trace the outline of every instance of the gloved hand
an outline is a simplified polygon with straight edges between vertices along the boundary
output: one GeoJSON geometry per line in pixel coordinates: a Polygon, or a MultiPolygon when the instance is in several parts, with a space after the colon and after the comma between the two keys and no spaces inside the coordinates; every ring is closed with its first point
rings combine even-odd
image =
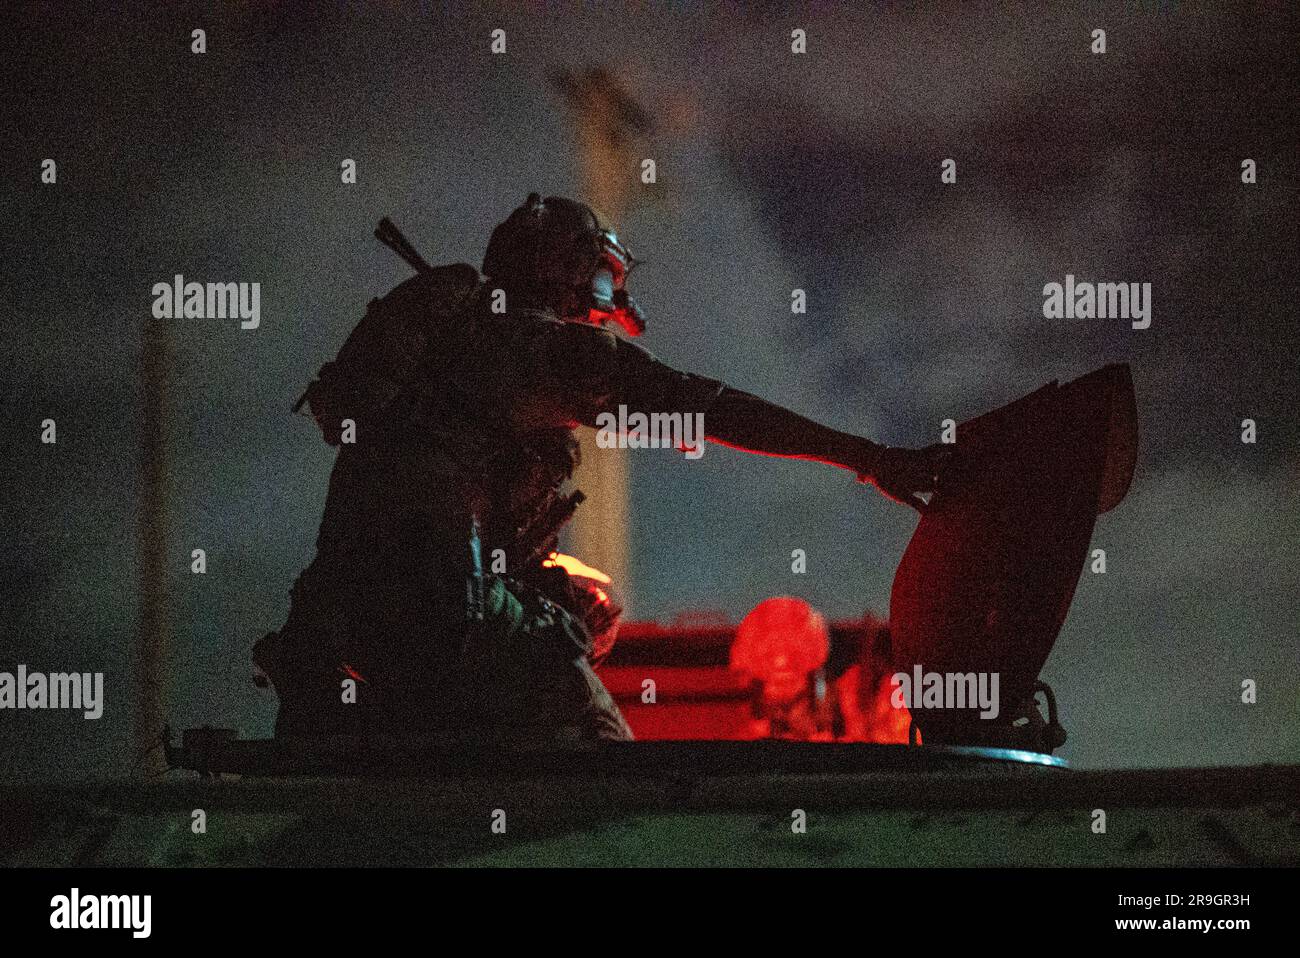
{"type": "Polygon", "coordinates": [[[923,512],[928,502],[921,496],[936,491],[943,467],[952,457],[955,446],[943,444],[935,444],[921,449],[913,449],[879,446],[868,468],[858,473],[859,481],[875,485],[882,494],[893,501],[911,506],[923,512]]]}

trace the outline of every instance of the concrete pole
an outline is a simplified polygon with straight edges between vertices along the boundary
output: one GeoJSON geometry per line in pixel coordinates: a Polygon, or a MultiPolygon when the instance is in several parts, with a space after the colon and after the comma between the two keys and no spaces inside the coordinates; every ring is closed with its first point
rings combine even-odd
{"type": "Polygon", "coordinates": [[[167,638],[170,626],[170,607],[167,587],[168,545],[168,457],[167,452],[168,390],[167,378],[170,371],[170,329],[168,323],[146,317],[142,326],[141,397],[139,456],[141,487],[137,532],[139,602],[133,726],[133,762],[153,747],[152,751],[134,766],[141,775],[150,776],[165,768],[161,748],[155,748],[166,717],[167,667],[167,638]]]}
{"type": "MultiPolygon", "coordinates": [[[[582,199],[594,208],[605,226],[615,229],[630,204],[639,181],[637,138],[651,131],[650,116],[633,101],[615,77],[598,69],[560,75],[555,81],[573,112],[581,171],[582,199]]],[[[594,430],[585,428],[578,430],[582,461],[574,480],[587,496],[568,529],[569,549],[580,559],[610,575],[615,597],[629,616],[633,603],[629,564],[631,515],[627,450],[597,448],[594,430]]]]}

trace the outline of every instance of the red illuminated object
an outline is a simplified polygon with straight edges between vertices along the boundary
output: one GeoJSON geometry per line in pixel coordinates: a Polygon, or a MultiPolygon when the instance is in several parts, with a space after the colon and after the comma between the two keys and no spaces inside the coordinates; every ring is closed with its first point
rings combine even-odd
{"type": "Polygon", "coordinates": [[[762,682],[783,686],[797,679],[801,684],[807,676],[825,663],[829,650],[829,634],[824,618],[805,601],[790,597],[773,597],[760,602],[740,623],[731,652],[731,669],[762,682]]]}

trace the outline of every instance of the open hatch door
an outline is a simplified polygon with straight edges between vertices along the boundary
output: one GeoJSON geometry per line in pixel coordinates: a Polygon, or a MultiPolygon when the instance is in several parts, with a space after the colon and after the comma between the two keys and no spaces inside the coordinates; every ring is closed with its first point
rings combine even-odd
{"type": "Polygon", "coordinates": [[[913,710],[913,719],[926,743],[974,744],[999,739],[998,729],[1024,715],[1024,704],[1032,701],[1038,677],[1063,624],[1085,562],[1096,517],[1117,505],[1128,491],[1134,470],[1137,444],[1136,408],[1129,366],[1109,365],[1064,385],[1052,383],[1012,403],[959,425],[954,459],[904,553],[892,585],[890,616],[895,668],[911,675],[918,664],[925,673],[999,673],[1000,715],[994,720],[980,720],[978,709],[913,710]]]}

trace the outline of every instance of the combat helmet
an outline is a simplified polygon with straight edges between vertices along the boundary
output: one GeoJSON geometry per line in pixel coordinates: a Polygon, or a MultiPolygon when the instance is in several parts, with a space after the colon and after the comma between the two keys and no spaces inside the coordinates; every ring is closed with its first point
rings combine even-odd
{"type": "Polygon", "coordinates": [[[564,321],[603,324],[615,322],[631,336],[641,335],[645,328],[644,316],[623,287],[629,272],[637,262],[613,231],[603,227],[594,211],[584,204],[555,195],[544,199],[534,192],[492,232],[481,269],[491,284],[505,290],[510,305],[551,309],[564,321]]]}

